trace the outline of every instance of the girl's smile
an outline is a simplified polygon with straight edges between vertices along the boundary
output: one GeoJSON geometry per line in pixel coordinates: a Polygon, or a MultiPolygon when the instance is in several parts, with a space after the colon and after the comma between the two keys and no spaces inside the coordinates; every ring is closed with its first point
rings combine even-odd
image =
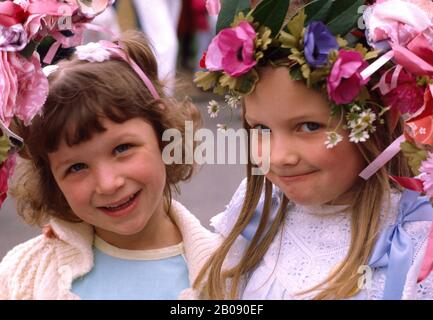
{"type": "Polygon", "coordinates": [[[98,207],[99,209],[109,216],[114,218],[126,216],[136,208],[138,203],[140,199],[141,190],[137,192],[126,197],[121,200],[114,203],[112,203],[108,205],[98,207]]]}

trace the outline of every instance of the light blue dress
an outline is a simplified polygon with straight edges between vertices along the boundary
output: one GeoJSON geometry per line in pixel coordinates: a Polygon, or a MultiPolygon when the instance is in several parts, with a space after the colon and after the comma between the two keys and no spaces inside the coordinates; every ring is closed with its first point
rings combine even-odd
{"type": "Polygon", "coordinates": [[[181,291],[189,287],[188,272],[187,265],[183,255],[183,243],[170,247],[153,250],[128,250],[116,248],[95,235],[93,251],[94,255],[94,267],[90,272],[74,281],[72,285],[72,292],[84,300],[154,300],[177,299],[181,291]]]}

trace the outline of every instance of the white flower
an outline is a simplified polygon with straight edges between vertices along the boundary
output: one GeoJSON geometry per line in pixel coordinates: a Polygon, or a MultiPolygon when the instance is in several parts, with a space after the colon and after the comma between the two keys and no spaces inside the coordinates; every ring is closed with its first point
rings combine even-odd
{"type": "Polygon", "coordinates": [[[327,136],[327,140],[325,142],[326,148],[330,149],[334,147],[340,142],[342,141],[343,137],[337,133],[335,132],[326,132],[327,136]]]}
{"type": "Polygon", "coordinates": [[[227,131],[228,127],[227,124],[217,124],[217,130],[221,132],[223,132],[227,131]]]}
{"type": "Polygon", "coordinates": [[[76,53],[75,53],[79,60],[86,60],[90,62],[102,62],[108,60],[109,60],[111,55],[109,51],[104,48],[100,43],[91,42],[87,44],[79,46],[76,47],[76,53]]]}
{"type": "Polygon", "coordinates": [[[48,65],[46,66],[42,69],[42,70],[45,76],[47,77],[51,74],[55,72],[59,67],[58,65],[48,65]]]}
{"type": "Polygon", "coordinates": [[[230,94],[225,96],[225,100],[229,107],[233,109],[236,109],[238,106],[240,102],[241,98],[241,96],[233,94],[230,94]]]}
{"type": "Polygon", "coordinates": [[[354,142],[356,143],[361,142],[365,142],[370,137],[368,131],[364,130],[366,131],[352,131],[349,136],[350,140],[350,142],[354,142]]]}
{"type": "Polygon", "coordinates": [[[209,113],[211,118],[215,118],[217,117],[220,110],[219,104],[215,100],[211,100],[209,103],[208,108],[208,113],[209,113]]]}
{"type": "Polygon", "coordinates": [[[370,110],[372,109],[368,109],[364,111],[359,115],[361,121],[366,124],[369,125],[373,124],[373,123],[376,119],[376,115],[375,113],[370,110]]]}

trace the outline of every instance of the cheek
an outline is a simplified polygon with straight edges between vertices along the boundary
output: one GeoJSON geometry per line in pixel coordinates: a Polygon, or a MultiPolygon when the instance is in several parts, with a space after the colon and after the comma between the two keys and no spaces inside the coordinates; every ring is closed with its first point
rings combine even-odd
{"type": "Polygon", "coordinates": [[[133,177],[135,176],[139,179],[141,183],[151,186],[154,188],[163,189],[165,185],[166,177],[166,172],[165,166],[160,157],[152,157],[150,160],[149,156],[145,161],[136,161],[134,166],[137,170],[133,170],[134,174],[133,177]]]}

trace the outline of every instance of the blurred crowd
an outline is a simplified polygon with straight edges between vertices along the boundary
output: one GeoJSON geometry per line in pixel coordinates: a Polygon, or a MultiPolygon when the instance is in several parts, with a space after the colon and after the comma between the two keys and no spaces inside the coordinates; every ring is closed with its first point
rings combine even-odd
{"type": "Polygon", "coordinates": [[[147,35],[151,42],[160,65],[159,76],[166,83],[168,94],[174,94],[175,78],[177,71],[191,79],[191,74],[199,68],[199,61],[215,33],[216,17],[208,15],[206,8],[206,0],[117,0],[114,7],[110,8],[94,20],[94,24],[99,25],[106,33],[98,31],[88,31],[85,38],[85,42],[96,41],[102,39],[111,39],[122,31],[133,28],[141,30],[147,35]]]}

